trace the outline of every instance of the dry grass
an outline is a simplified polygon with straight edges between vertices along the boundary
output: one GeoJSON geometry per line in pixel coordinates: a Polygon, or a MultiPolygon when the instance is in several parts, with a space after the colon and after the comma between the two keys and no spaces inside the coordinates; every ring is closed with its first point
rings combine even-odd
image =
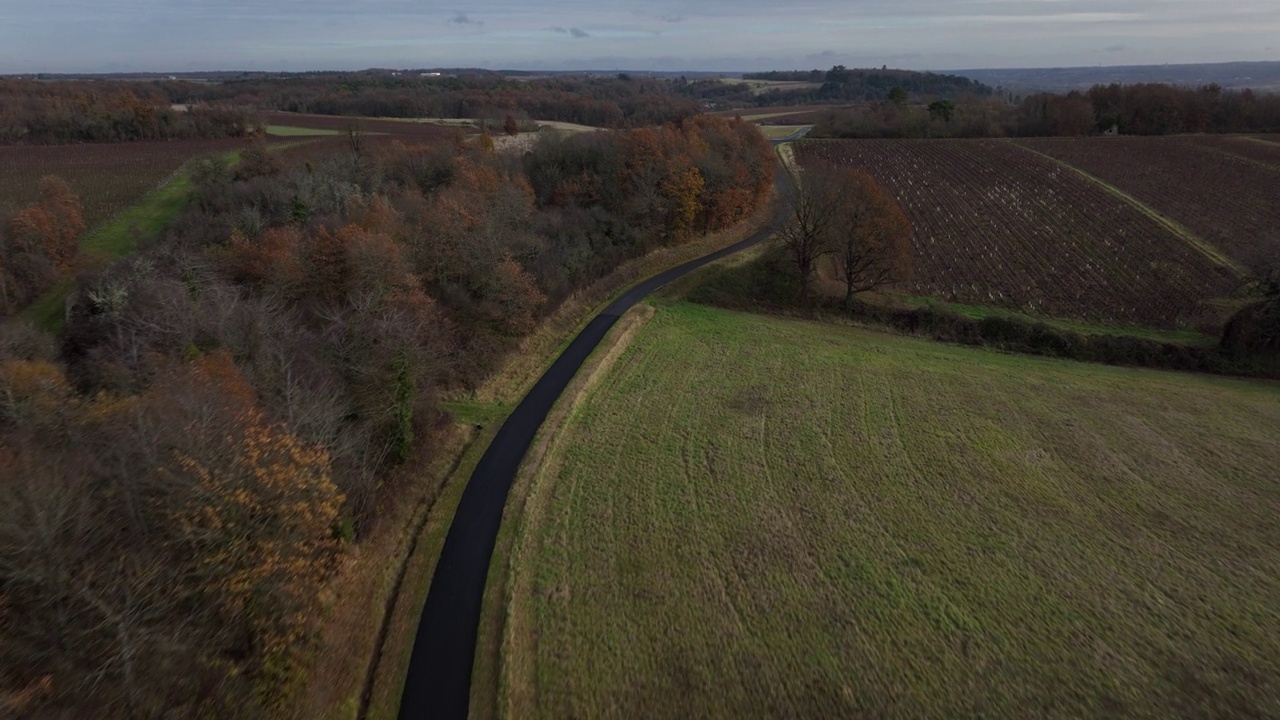
{"type": "Polygon", "coordinates": [[[508,717],[1039,717],[1280,717],[1280,491],[1274,471],[1280,464],[1280,386],[1011,356],[808,322],[748,316],[679,304],[661,309],[574,412],[533,487],[511,568],[515,571],[504,639],[502,714],[508,717]]]}

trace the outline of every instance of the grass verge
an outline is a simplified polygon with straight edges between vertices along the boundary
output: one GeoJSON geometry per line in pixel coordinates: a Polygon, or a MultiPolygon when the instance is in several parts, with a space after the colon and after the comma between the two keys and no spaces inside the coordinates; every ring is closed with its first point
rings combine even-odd
{"type": "Polygon", "coordinates": [[[504,656],[506,616],[513,592],[510,581],[520,559],[513,550],[526,519],[525,510],[530,488],[545,459],[557,455],[556,446],[562,438],[560,431],[573,414],[582,398],[617,361],[630,342],[654,314],[654,307],[641,303],[626,313],[609,332],[553,408],[532,444],[510,493],[486,584],[484,604],[477,639],[476,663],[473,672],[470,717],[476,720],[498,717],[505,691],[500,673],[504,656]]]}
{"type": "Polygon", "coordinates": [[[812,322],[748,315],[681,304],[661,308],[575,409],[532,485],[513,556],[502,671],[502,717],[1276,717],[1280,712],[1280,524],[1280,490],[1273,475],[1280,458],[1280,385],[997,354],[812,322]]]}

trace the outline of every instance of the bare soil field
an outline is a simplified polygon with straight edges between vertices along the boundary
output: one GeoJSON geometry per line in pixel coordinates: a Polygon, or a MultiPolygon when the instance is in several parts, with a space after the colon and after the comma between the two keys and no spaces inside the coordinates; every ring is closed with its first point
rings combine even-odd
{"type": "Polygon", "coordinates": [[[92,227],[135,203],[188,161],[199,156],[229,152],[245,147],[244,139],[205,140],[70,145],[0,146],[0,219],[8,217],[9,212],[33,202],[38,196],[39,178],[49,174],[58,175],[68,183],[82,200],[86,224],[92,227]]]}
{"type": "Polygon", "coordinates": [[[1251,141],[1207,136],[1179,137],[1062,138],[1023,140],[1018,144],[1065,162],[1113,186],[1171,218],[1246,267],[1257,269],[1280,260],[1280,166],[1270,165],[1269,146],[1251,141]],[[1219,150],[1226,142],[1245,143],[1229,153],[1219,150]],[[1249,153],[1253,161],[1235,155],[1249,153]]]}
{"type": "Polygon", "coordinates": [[[822,161],[855,165],[868,171],[899,201],[912,223],[916,273],[906,289],[911,295],[929,295],[959,303],[995,306],[1048,317],[1073,318],[1102,324],[1134,325],[1165,329],[1187,329],[1222,321],[1213,303],[1236,292],[1238,276],[1132,204],[1070,170],[1003,140],[841,140],[799,142],[796,150],[802,164],[822,161]]]}

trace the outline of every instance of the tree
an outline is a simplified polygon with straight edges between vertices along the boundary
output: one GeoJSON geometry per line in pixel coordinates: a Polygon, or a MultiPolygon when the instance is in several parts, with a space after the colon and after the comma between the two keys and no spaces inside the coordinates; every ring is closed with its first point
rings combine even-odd
{"type": "Polygon", "coordinates": [[[832,233],[840,208],[841,199],[838,192],[838,184],[832,177],[836,170],[831,166],[822,164],[806,168],[795,192],[788,221],[779,229],[778,233],[795,265],[799,283],[799,296],[802,303],[807,303],[810,288],[819,259],[835,250],[832,241],[832,233]]]}
{"type": "Polygon", "coordinates": [[[838,259],[837,269],[846,288],[844,303],[846,308],[851,306],[855,294],[905,280],[912,273],[911,225],[898,203],[884,191],[869,174],[856,168],[843,168],[830,178],[837,182],[845,200],[839,207],[833,229],[836,239],[838,259]]]}
{"type": "Polygon", "coordinates": [[[519,125],[514,116],[510,114],[507,114],[504,121],[503,128],[505,133],[509,136],[515,136],[519,134],[519,125]]]}
{"type": "Polygon", "coordinates": [[[956,109],[955,104],[948,100],[936,100],[928,106],[928,111],[932,120],[941,120],[949,124],[954,116],[956,109]]]}
{"type": "Polygon", "coordinates": [[[888,92],[888,99],[896,105],[901,106],[906,104],[908,100],[908,93],[901,85],[895,86],[888,92]]]}

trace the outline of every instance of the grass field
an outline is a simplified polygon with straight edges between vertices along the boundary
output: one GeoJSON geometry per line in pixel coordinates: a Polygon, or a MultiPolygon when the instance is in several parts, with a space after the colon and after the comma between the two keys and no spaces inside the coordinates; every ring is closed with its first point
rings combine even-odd
{"type": "Polygon", "coordinates": [[[312,128],[284,125],[269,125],[265,127],[267,135],[277,137],[307,137],[338,136],[344,134],[336,129],[312,128]]]}
{"type": "Polygon", "coordinates": [[[676,304],[662,307],[570,416],[530,491],[510,569],[500,705],[506,717],[1150,717],[1280,717],[1280,444],[1280,386],[1002,355],[802,321],[756,317],[676,304]]]}

